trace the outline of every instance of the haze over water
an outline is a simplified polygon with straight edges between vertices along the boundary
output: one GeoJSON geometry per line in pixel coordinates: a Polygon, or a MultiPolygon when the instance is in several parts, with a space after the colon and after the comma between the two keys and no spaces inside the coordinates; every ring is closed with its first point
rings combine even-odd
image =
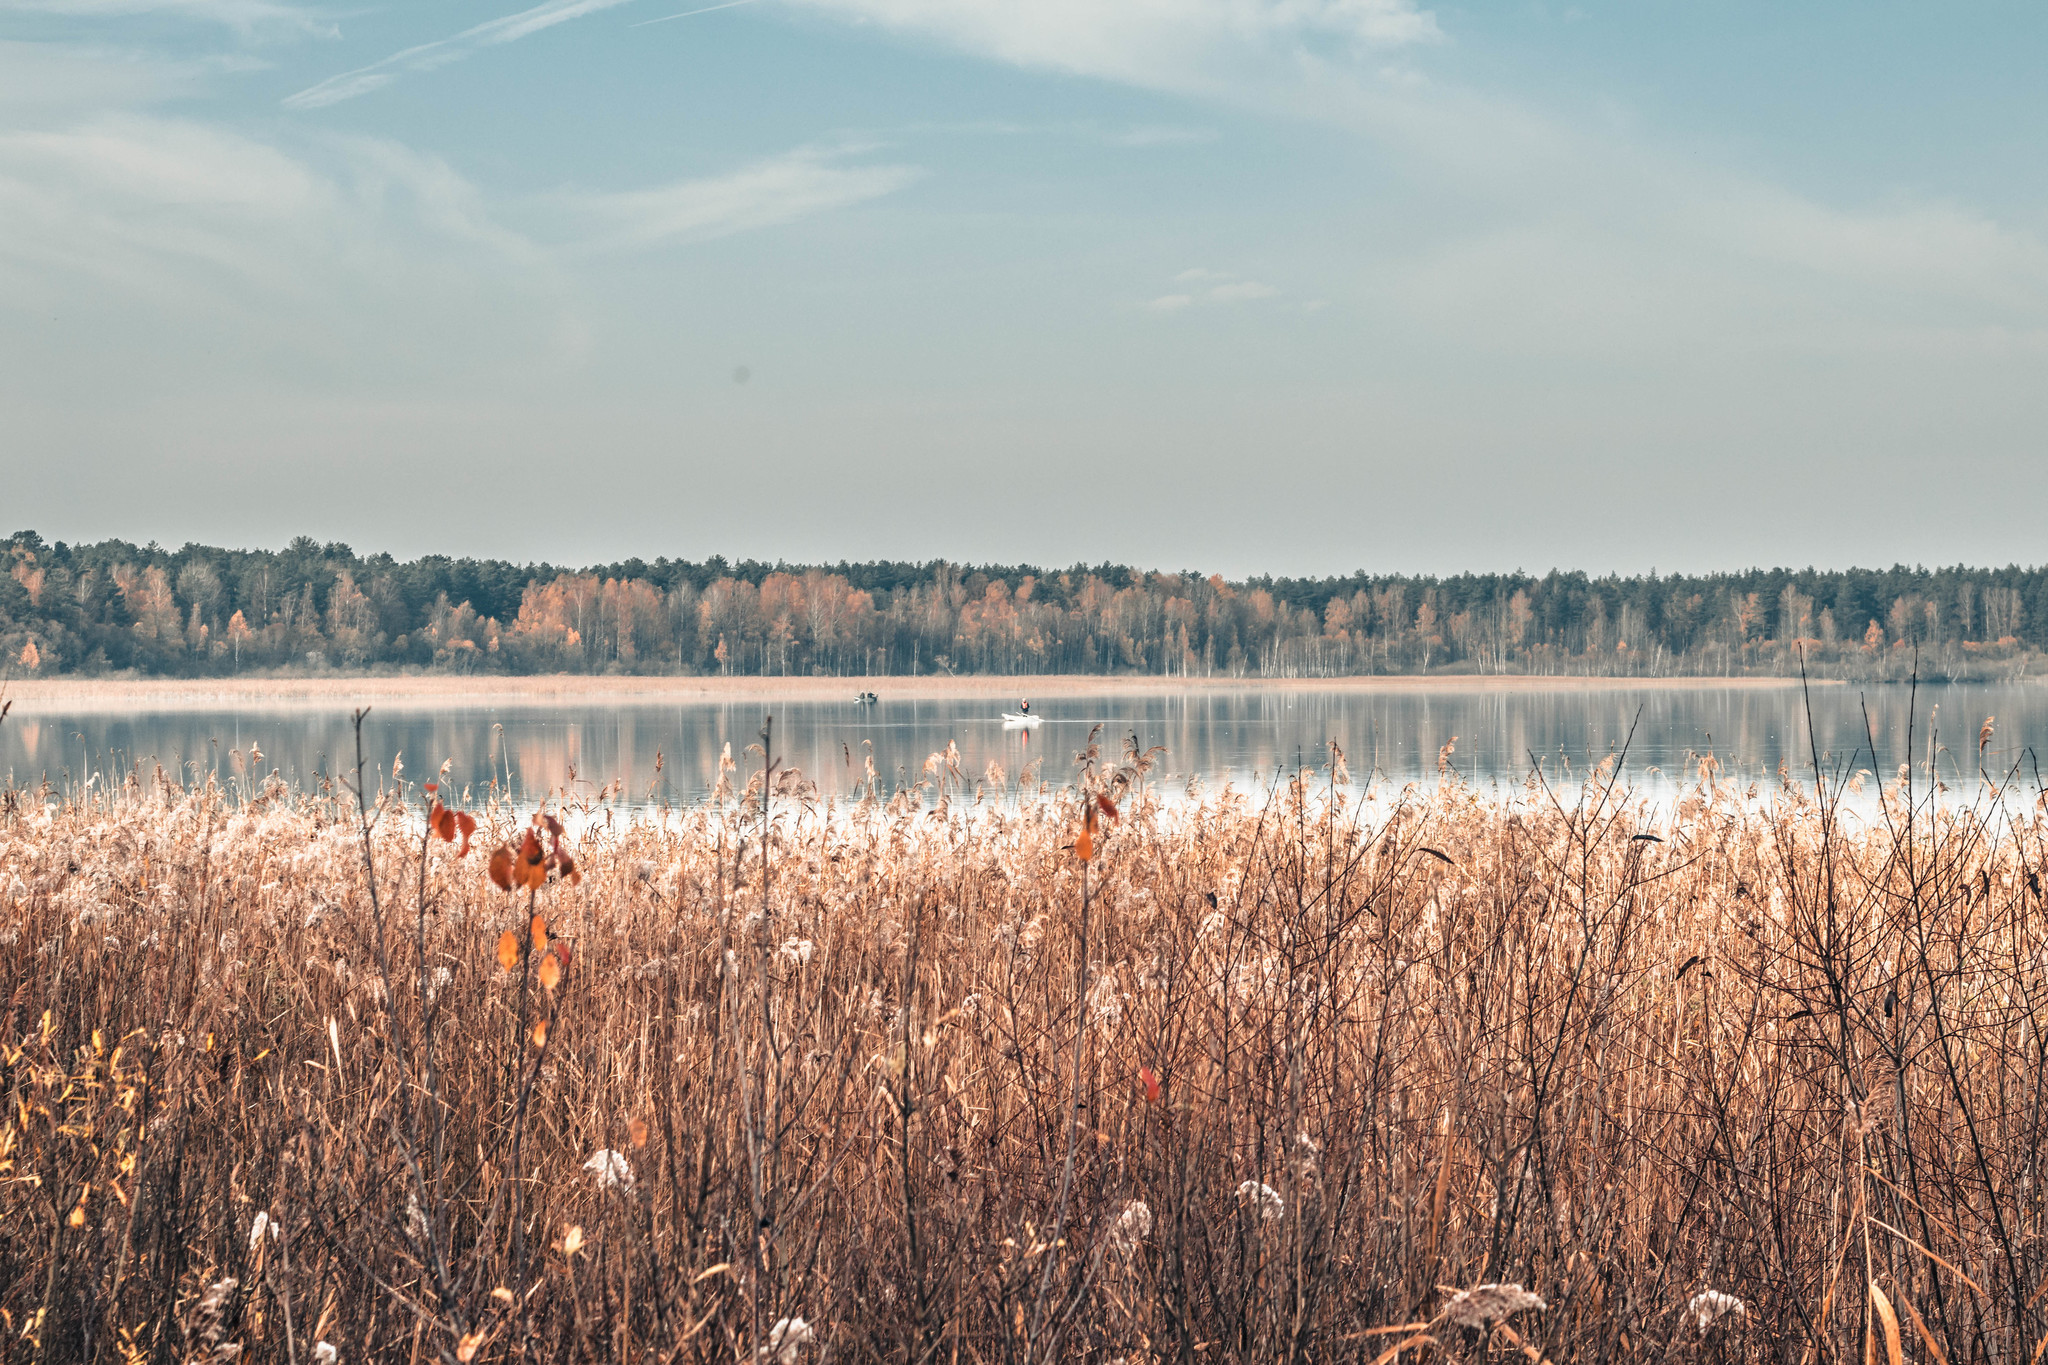
{"type": "MultiPolygon", "coordinates": [[[[1812,775],[1807,708],[1798,688],[1513,689],[1300,690],[1249,685],[1242,688],[1066,695],[1033,703],[1045,719],[1034,731],[1003,727],[990,697],[878,702],[769,700],[548,702],[464,706],[443,699],[376,703],[365,725],[366,761],[382,774],[401,755],[408,781],[428,781],[446,760],[455,785],[476,789],[496,779],[520,803],[591,798],[616,780],[627,804],[691,803],[709,794],[726,744],[745,771],[765,715],[775,716],[775,754],[816,781],[823,795],[846,798],[862,779],[871,752],[884,794],[918,781],[928,757],[955,743],[969,781],[982,782],[992,761],[1013,785],[1027,764],[1055,786],[1066,781],[1094,726],[1106,757],[1118,755],[1128,737],[1165,750],[1151,779],[1158,790],[1258,785],[1297,765],[1324,766],[1332,738],[1344,749],[1353,776],[1401,783],[1435,777],[1443,746],[1460,775],[1482,788],[1522,783],[1535,765],[1552,781],[1574,782],[1599,761],[1626,748],[1625,775],[1639,789],[1658,796],[1703,753],[1717,756],[1723,776],[1771,778],[1783,763],[1796,778],[1812,775]]],[[[18,705],[0,732],[0,778],[70,793],[85,779],[117,780],[131,763],[231,781],[274,771],[302,790],[354,764],[347,706],[305,705],[111,712],[46,703],[18,705]]],[[[2048,741],[2048,688],[2024,684],[1926,686],[1814,687],[1810,730],[1825,765],[1891,775],[1906,758],[1910,707],[1915,766],[1929,762],[1953,791],[1974,790],[1978,727],[1988,715],[1997,717],[1985,764],[1995,774],[2018,763],[2023,784],[2032,786],[2035,750],[2048,741]],[[1865,739],[1865,706],[1877,739],[1875,758],[1865,739]],[[1930,751],[1930,724],[1938,726],[1939,750],[1930,751]]]]}

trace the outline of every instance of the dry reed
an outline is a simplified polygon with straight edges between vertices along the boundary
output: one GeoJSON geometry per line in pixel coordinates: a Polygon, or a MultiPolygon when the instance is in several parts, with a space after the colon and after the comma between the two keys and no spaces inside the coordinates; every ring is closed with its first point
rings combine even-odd
{"type": "Polygon", "coordinates": [[[1156,801],[1133,749],[1119,765],[1093,750],[1064,789],[976,789],[941,760],[927,791],[822,811],[797,775],[773,770],[727,800],[652,820],[592,811],[573,846],[578,879],[552,864],[511,895],[491,885],[486,858],[527,826],[483,799],[475,854],[432,837],[420,790],[309,795],[178,788],[160,773],[70,804],[15,791],[0,818],[0,1092],[0,1359],[1007,1361],[1857,1359],[2027,1360],[2044,1334],[2042,1011],[2048,1004],[2042,817],[2008,802],[1954,810],[1897,785],[1859,822],[1839,817],[1829,786],[1743,795],[1711,770],[1666,809],[1631,801],[1603,770],[1581,791],[1483,799],[1455,779],[1364,805],[1312,773],[1267,792],[1156,801]]]}

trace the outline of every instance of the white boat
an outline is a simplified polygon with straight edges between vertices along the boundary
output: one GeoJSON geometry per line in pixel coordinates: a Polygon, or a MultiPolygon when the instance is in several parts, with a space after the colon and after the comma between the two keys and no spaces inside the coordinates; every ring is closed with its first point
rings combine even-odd
{"type": "Polygon", "coordinates": [[[1044,717],[1036,714],[1025,714],[1005,712],[1001,714],[1003,724],[1007,727],[1038,726],[1044,717]]]}

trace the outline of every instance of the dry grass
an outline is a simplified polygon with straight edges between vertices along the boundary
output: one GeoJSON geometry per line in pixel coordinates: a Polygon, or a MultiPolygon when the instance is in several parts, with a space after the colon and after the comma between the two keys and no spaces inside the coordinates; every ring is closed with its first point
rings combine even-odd
{"type": "Polygon", "coordinates": [[[1130,757],[1092,763],[1060,791],[947,781],[936,812],[906,799],[823,813],[793,775],[658,823],[597,814],[574,844],[582,878],[532,897],[558,950],[536,954],[527,901],[488,884],[484,854],[516,830],[509,813],[474,804],[489,836],[466,860],[421,834],[416,790],[374,802],[366,841],[350,799],[178,789],[143,774],[124,791],[57,807],[17,792],[0,822],[3,1150],[0,1154],[0,1358],[274,1360],[1390,1360],[1859,1359],[2027,1360],[2042,1335],[2042,1014],[2048,995],[2038,816],[1936,808],[1902,789],[1856,826],[1795,785],[1753,800],[1708,780],[1656,817],[1608,786],[1493,803],[1453,784],[1359,809],[1316,779],[1264,796],[1156,803],[1130,757]],[[1076,862],[1079,811],[1099,791],[1121,804],[1076,862]]]}

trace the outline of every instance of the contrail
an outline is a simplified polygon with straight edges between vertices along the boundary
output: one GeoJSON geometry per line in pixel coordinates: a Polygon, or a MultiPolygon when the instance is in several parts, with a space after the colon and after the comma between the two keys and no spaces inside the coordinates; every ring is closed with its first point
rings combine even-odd
{"type": "Polygon", "coordinates": [[[727,2],[635,23],[628,26],[637,28],[739,6],[756,2],[756,0],[725,0],[727,2]]]}
{"type": "Polygon", "coordinates": [[[283,100],[285,106],[297,109],[320,108],[350,99],[392,83],[403,72],[429,72],[465,59],[482,48],[510,43],[564,22],[625,3],[631,0],[546,0],[528,10],[481,23],[451,37],[416,45],[372,64],[322,81],[283,100]]]}

